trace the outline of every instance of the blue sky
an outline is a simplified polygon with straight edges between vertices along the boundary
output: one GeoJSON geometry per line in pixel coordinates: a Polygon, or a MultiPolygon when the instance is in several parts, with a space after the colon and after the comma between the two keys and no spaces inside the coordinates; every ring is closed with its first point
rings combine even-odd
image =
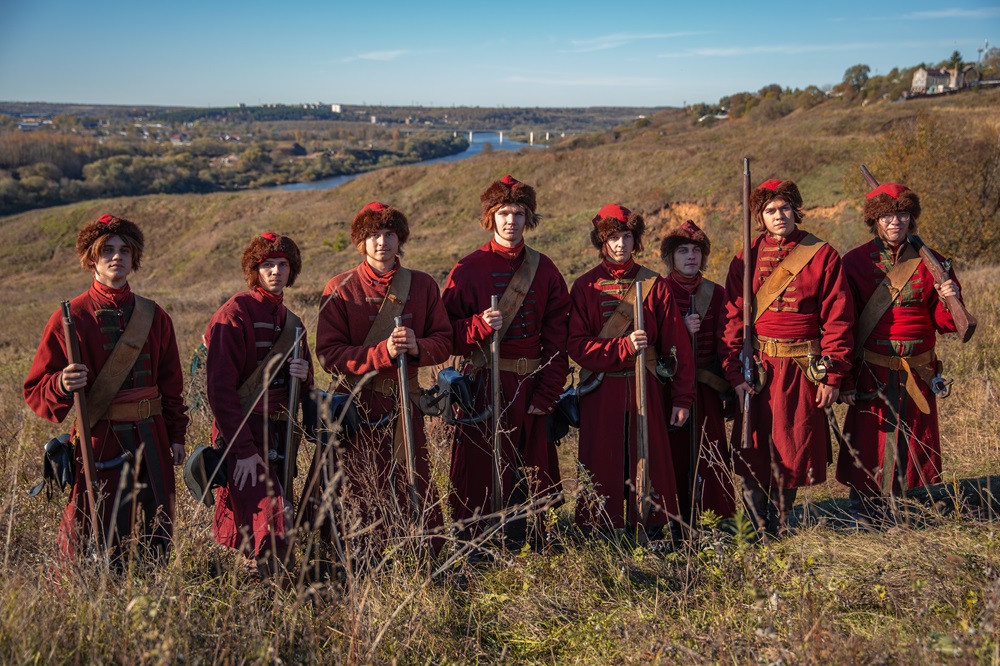
{"type": "Polygon", "coordinates": [[[442,106],[675,106],[702,101],[713,103],[728,93],[756,90],[773,82],[789,88],[838,83],[849,66],[868,63],[873,74],[924,62],[937,63],[958,50],[971,62],[986,39],[1000,47],[1000,2],[976,0],[888,2],[676,2],[669,0],[642,2],[407,2],[362,0],[315,2],[203,1],[142,2],[58,0],[0,0],[0,100],[203,106],[307,102],[442,106]]]}

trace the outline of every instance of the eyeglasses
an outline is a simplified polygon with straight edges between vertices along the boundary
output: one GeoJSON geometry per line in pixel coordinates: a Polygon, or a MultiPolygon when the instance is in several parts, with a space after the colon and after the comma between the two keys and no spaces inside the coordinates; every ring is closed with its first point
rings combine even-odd
{"type": "Polygon", "coordinates": [[[884,215],[879,217],[878,221],[883,224],[890,224],[892,221],[897,220],[901,223],[908,224],[912,221],[912,217],[910,213],[905,211],[884,215]]]}

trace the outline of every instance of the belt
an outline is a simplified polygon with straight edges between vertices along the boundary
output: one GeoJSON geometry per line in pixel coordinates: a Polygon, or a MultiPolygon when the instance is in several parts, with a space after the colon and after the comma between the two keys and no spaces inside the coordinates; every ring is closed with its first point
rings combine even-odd
{"type": "Polygon", "coordinates": [[[917,385],[914,378],[914,374],[920,374],[924,380],[928,382],[933,373],[933,369],[923,372],[919,371],[932,367],[936,362],[936,357],[933,349],[915,356],[888,356],[864,349],[863,354],[864,361],[880,367],[884,367],[892,371],[905,373],[907,377],[905,386],[907,393],[921,412],[925,414],[930,414],[930,406],[917,385]]]}
{"type": "Polygon", "coordinates": [[[104,420],[124,422],[136,422],[145,420],[162,413],[162,405],[161,396],[150,399],[145,399],[135,402],[112,403],[102,418],[104,420]]]}
{"type": "Polygon", "coordinates": [[[514,359],[507,359],[501,358],[499,362],[499,369],[504,372],[512,372],[520,376],[531,374],[541,366],[541,358],[531,359],[522,358],[514,359]]]}
{"type": "Polygon", "coordinates": [[[819,355],[821,351],[819,339],[802,342],[788,342],[778,339],[755,336],[753,342],[753,348],[769,356],[776,358],[795,358],[806,357],[811,353],[819,355]]]}
{"type": "MultiPolygon", "coordinates": [[[[643,358],[647,371],[655,374],[657,369],[658,357],[656,349],[647,346],[643,353],[643,358]]],[[[617,372],[609,372],[605,373],[605,377],[631,377],[635,376],[634,364],[630,369],[617,372]]]]}
{"type": "Polygon", "coordinates": [[[289,416],[287,411],[275,411],[268,413],[267,418],[271,421],[288,421],[289,416]]]}
{"type": "Polygon", "coordinates": [[[706,369],[700,368],[696,370],[695,377],[697,382],[703,383],[719,393],[726,393],[732,389],[730,383],[718,375],[706,369]]]}

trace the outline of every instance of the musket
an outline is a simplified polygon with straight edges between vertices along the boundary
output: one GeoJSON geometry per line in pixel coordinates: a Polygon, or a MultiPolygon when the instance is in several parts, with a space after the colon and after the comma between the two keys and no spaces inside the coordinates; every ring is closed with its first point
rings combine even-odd
{"type": "MultiPolygon", "coordinates": [[[[649,447],[647,424],[646,382],[645,354],[644,350],[639,350],[636,355],[635,361],[636,391],[636,438],[637,452],[636,475],[636,491],[637,513],[640,523],[644,524],[648,517],[650,508],[649,447]]],[[[634,330],[644,330],[642,281],[637,279],[634,283],[635,287],[634,320],[634,330]]]]}
{"type": "MultiPolygon", "coordinates": [[[[407,478],[411,509],[415,521],[419,521],[422,511],[417,487],[418,483],[418,478],[416,466],[416,452],[412,416],[410,407],[409,383],[407,353],[403,351],[398,357],[400,415],[402,420],[407,471],[407,478]]],[[[397,316],[394,321],[397,328],[402,327],[402,316],[397,316]]]]}
{"type": "MultiPolygon", "coordinates": [[[[286,430],[282,487],[286,501],[293,502],[293,488],[297,455],[297,439],[295,431],[296,420],[299,409],[301,380],[296,377],[291,377],[288,393],[288,418],[286,430]]],[[[292,356],[293,360],[302,359],[302,337],[305,330],[301,327],[296,327],[292,356]]]]}
{"type": "MultiPolygon", "coordinates": [[[[92,446],[90,427],[84,388],[74,391],[74,406],[76,417],[76,426],[83,466],[86,496],[89,504],[89,515],[93,537],[98,549],[103,548],[103,540],[98,515],[98,500],[95,485],[97,474],[92,446]]],[[[81,364],[79,343],[71,313],[69,301],[63,301],[61,305],[64,337],[69,364],[81,364]]]]}
{"type": "MultiPolygon", "coordinates": [[[[741,357],[744,383],[752,390],[755,384],[754,378],[753,321],[754,314],[753,309],[752,260],[751,215],[749,202],[751,187],[750,159],[745,156],[743,178],[743,245],[744,250],[743,283],[743,337],[741,357]]],[[[742,409],[743,415],[741,441],[741,448],[747,449],[752,447],[752,435],[750,411],[750,390],[744,394],[742,409]]]]}
{"type": "MultiPolygon", "coordinates": [[[[945,300],[946,307],[952,315],[954,322],[963,342],[968,342],[974,333],[978,323],[976,319],[966,308],[961,299],[956,296],[947,296],[945,300]]],[[[923,263],[933,277],[935,284],[939,285],[951,278],[947,271],[917,234],[907,234],[907,239],[918,252],[923,263]]],[[[879,182],[864,164],[859,167],[868,185],[874,189],[879,187],[879,182]]]]}
{"type": "MultiPolygon", "coordinates": [[[[690,431],[689,436],[689,450],[690,458],[688,474],[689,474],[691,494],[690,521],[693,527],[700,500],[701,490],[701,483],[698,473],[699,459],[700,429],[698,413],[697,381],[695,387],[695,398],[692,403],[690,415],[688,422],[690,431]]],[[[691,333],[692,358],[696,367],[698,358],[697,345],[697,333],[691,333]]],[[[689,309],[689,315],[696,314],[694,294],[692,292],[689,309]]]]}
{"type": "MultiPolygon", "coordinates": [[[[502,461],[501,418],[501,386],[499,370],[500,360],[500,331],[496,330],[493,335],[491,342],[491,394],[493,410],[492,420],[493,432],[493,459],[491,505],[491,512],[499,513],[503,506],[501,465],[502,461]]],[[[494,294],[491,298],[491,310],[497,310],[499,305],[499,296],[494,294]]]]}

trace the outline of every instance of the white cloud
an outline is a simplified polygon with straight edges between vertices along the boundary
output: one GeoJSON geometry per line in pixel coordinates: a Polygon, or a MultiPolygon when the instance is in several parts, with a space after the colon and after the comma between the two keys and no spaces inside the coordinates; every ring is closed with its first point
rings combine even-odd
{"type": "Polygon", "coordinates": [[[367,52],[343,58],[338,62],[352,62],[360,60],[386,62],[395,60],[402,56],[410,52],[406,50],[389,50],[385,51],[375,51],[367,52]]]}
{"type": "Polygon", "coordinates": [[[582,77],[578,78],[553,76],[537,76],[533,77],[517,75],[505,77],[505,81],[513,83],[522,83],[549,86],[584,87],[644,87],[661,86],[667,83],[665,79],[650,77],[582,77]]]}
{"type": "Polygon", "coordinates": [[[1000,17],[1000,7],[990,7],[975,9],[951,8],[939,10],[934,10],[915,12],[904,15],[904,18],[919,20],[952,18],[973,19],[981,19],[996,18],[1000,17]]]}
{"type": "Polygon", "coordinates": [[[621,47],[638,41],[671,39],[673,38],[711,34],[706,32],[674,32],[670,33],[638,34],[621,33],[606,35],[588,39],[571,40],[572,48],[561,51],[567,53],[578,53],[598,51],[621,47]]]}

